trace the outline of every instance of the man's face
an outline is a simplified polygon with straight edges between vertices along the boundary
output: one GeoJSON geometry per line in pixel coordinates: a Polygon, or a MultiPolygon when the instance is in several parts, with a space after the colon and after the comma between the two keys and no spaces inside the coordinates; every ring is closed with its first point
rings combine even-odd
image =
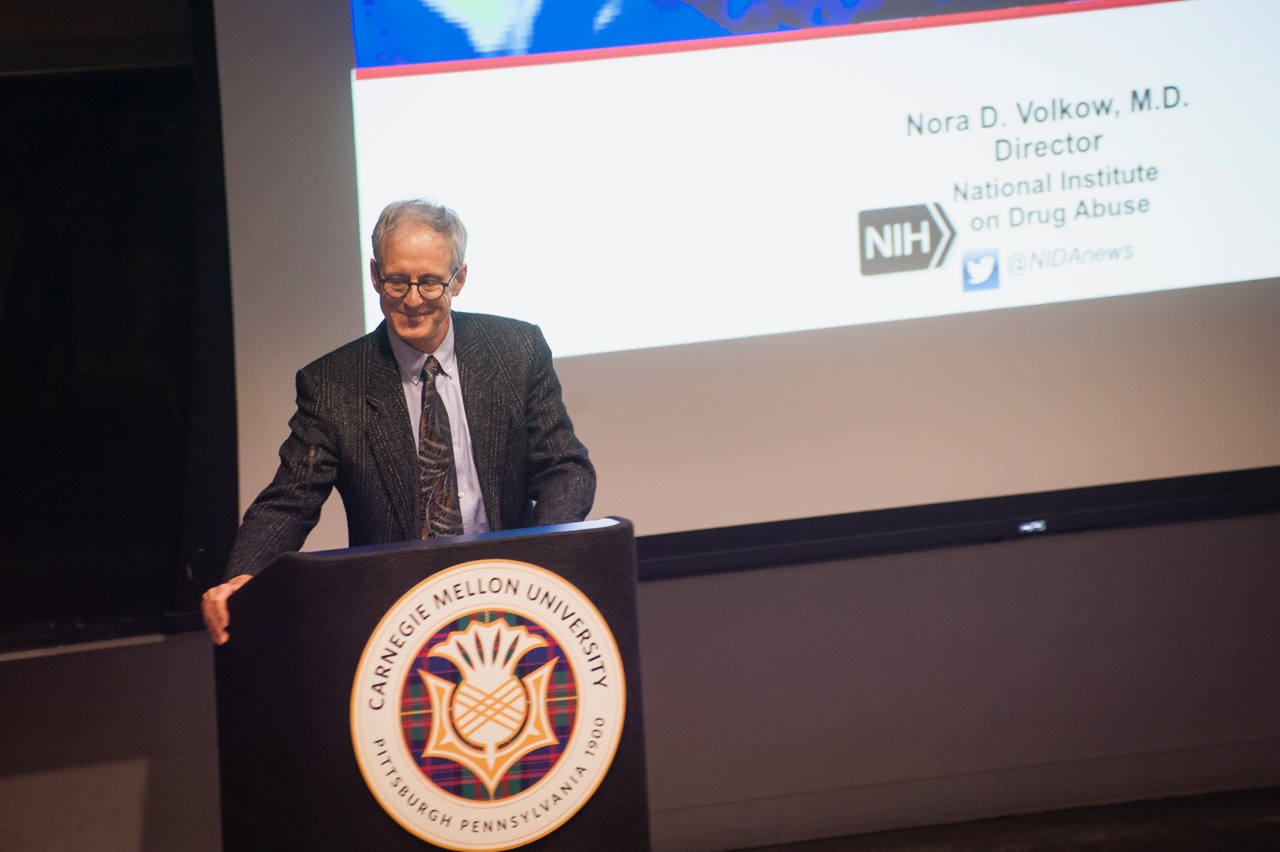
{"type": "Polygon", "coordinates": [[[423,225],[406,222],[395,230],[383,245],[381,269],[376,262],[371,262],[371,279],[375,290],[379,293],[381,309],[393,331],[404,341],[420,351],[431,353],[443,342],[449,328],[451,300],[463,289],[467,271],[465,264],[454,275],[452,252],[447,238],[423,225]],[[453,275],[453,282],[438,299],[424,300],[418,287],[411,286],[405,296],[397,299],[385,292],[379,279],[419,282],[447,282],[453,275]]]}

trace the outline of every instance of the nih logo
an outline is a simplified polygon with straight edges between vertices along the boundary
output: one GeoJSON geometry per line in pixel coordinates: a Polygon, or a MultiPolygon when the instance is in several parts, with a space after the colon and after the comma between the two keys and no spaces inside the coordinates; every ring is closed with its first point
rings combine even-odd
{"type": "Polygon", "coordinates": [[[935,204],[920,204],[910,206],[863,211],[859,215],[861,274],[871,275],[938,268],[944,260],[954,236],[954,230],[941,208],[935,204]]]}

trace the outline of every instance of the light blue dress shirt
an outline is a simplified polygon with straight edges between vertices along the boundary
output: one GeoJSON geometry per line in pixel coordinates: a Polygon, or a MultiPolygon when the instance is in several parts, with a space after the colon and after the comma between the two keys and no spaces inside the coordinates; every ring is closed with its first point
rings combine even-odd
{"type": "MultiPolygon", "coordinates": [[[[454,329],[451,321],[444,340],[432,354],[442,366],[434,385],[444,404],[449,419],[459,491],[459,501],[465,534],[487,532],[489,528],[475,465],[454,345],[454,329]]],[[[386,331],[399,368],[412,432],[417,444],[422,405],[421,375],[428,355],[410,346],[398,337],[388,323],[386,331]]]]}

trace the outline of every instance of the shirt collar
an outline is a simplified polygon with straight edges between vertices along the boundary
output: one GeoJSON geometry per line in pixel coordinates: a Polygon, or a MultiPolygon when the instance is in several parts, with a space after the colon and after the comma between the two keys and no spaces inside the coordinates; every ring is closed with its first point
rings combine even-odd
{"type": "Polygon", "coordinates": [[[441,372],[447,376],[453,377],[457,375],[454,339],[454,325],[451,319],[444,339],[433,353],[424,353],[408,344],[396,335],[389,322],[386,326],[386,332],[403,380],[416,384],[420,379],[428,354],[434,355],[441,366],[441,372]]]}

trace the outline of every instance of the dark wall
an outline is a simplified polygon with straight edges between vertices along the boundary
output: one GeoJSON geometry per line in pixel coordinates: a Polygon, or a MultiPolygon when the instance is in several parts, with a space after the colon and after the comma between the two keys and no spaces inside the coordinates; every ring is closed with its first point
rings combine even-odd
{"type": "Polygon", "coordinates": [[[113,5],[54,4],[41,16],[8,14],[4,74],[0,74],[0,386],[1,504],[7,508],[0,541],[0,650],[161,631],[169,615],[194,612],[195,592],[211,580],[235,521],[234,399],[220,144],[212,44],[202,48],[209,11],[194,10],[176,0],[169,5],[120,3],[110,24],[98,18],[113,5]]]}

